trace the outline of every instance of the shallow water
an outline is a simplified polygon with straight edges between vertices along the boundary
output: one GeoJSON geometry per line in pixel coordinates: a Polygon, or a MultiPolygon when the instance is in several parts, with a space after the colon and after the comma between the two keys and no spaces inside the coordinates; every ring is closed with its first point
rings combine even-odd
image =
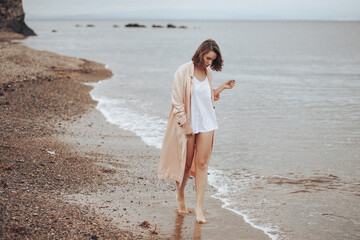
{"type": "MultiPolygon", "coordinates": [[[[39,36],[23,41],[30,47],[52,51],[62,54],[85,58],[105,63],[114,73],[113,78],[96,84],[91,94],[93,98],[99,101],[98,107],[109,121],[137,134],[148,144],[160,148],[169,110],[173,75],[178,66],[190,60],[195,49],[205,39],[214,38],[221,47],[225,63],[222,73],[214,73],[214,86],[232,77],[238,81],[234,90],[224,92],[216,107],[219,128],[216,132],[214,151],[211,162],[209,182],[219,190],[215,197],[225,202],[224,206],[241,215],[251,224],[263,230],[274,239],[360,239],[360,217],[360,22],[264,22],[228,21],[220,22],[194,21],[172,22],[178,25],[187,25],[188,29],[130,29],[122,27],[128,22],[114,20],[110,21],[27,21],[39,36]],[[85,24],[94,24],[95,28],[86,28],[85,24]],[[121,27],[113,28],[114,23],[121,27]]],[[[148,26],[169,22],[141,22],[148,26]]]]}

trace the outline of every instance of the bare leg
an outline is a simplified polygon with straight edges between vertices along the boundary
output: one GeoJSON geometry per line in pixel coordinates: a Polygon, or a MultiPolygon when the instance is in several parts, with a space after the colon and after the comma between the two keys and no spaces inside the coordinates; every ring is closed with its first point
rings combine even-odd
{"type": "Polygon", "coordinates": [[[194,150],[195,136],[193,136],[188,138],[187,147],[187,156],[185,170],[183,180],[181,186],[180,186],[179,182],[176,182],[177,190],[177,196],[176,198],[178,206],[178,212],[181,213],[189,213],[186,207],[185,206],[185,200],[184,191],[192,163],[194,152],[194,150]]]}
{"type": "Polygon", "coordinates": [[[196,210],[197,223],[207,223],[203,213],[203,203],[207,181],[208,166],[211,154],[211,147],[213,135],[213,131],[210,132],[202,133],[197,134],[196,138],[197,148],[197,152],[195,162],[196,160],[196,175],[195,179],[196,201],[196,207],[195,212],[196,210]]]}

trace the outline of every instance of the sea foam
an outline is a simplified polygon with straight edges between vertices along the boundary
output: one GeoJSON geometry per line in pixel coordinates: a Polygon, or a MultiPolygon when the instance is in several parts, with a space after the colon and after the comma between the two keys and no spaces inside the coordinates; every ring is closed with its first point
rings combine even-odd
{"type": "Polygon", "coordinates": [[[273,240],[277,240],[279,235],[276,233],[279,232],[278,228],[271,226],[263,226],[255,223],[256,219],[251,219],[248,214],[243,211],[236,210],[233,206],[234,206],[234,202],[231,201],[230,195],[234,188],[238,190],[242,188],[247,188],[248,184],[249,178],[244,178],[241,180],[235,180],[228,174],[222,171],[210,168],[209,168],[208,172],[209,172],[208,180],[209,184],[217,189],[217,193],[211,196],[212,197],[219,200],[223,203],[222,207],[235,213],[243,217],[244,221],[249,224],[253,227],[262,231],[267,235],[273,240]]]}
{"type": "MultiPolygon", "coordinates": [[[[131,131],[141,138],[147,145],[155,147],[161,149],[163,138],[164,132],[166,127],[167,121],[157,116],[152,116],[146,113],[143,113],[130,108],[126,107],[127,103],[125,99],[112,99],[94,94],[94,90],[90,93],[92,98],[96,101],[98,101],[97,108],[106,118],[108,122],[116,125],[125,130],[131,131]]],[[[97,83],[93,84],[87,84],[96,87],[97,83]]]]}

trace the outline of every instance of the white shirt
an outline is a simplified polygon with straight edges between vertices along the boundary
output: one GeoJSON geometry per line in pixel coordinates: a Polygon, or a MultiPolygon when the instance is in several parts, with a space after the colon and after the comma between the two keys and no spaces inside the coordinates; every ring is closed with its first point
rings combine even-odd
{"type": "Polygon", "coordinates": [[[195,135],[196,133],[203,132],[207,132],[218,129],[218,125],[216,119],[215,111],[212,104],[211,97],[211,91],[207,76],[204,81],[197,80],[194,76],[193,80],[194,88],[191,98],[191,120],[190,125],[195,135]]]}

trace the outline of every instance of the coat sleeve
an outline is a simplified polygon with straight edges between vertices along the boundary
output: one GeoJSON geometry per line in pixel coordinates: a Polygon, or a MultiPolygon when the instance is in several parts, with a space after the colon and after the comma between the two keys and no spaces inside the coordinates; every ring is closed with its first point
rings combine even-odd
{"type": "Polygon", "coordinates": [[[181,71],[177,70],[175,74],[174,79],[172,94],[172,100],[171,105],[172,105],[174,109],[173,111],[176,116],[177,122],[180,126],[184,125],[186,121],[185,105],[184,94],[185,91],[184,76],[182,76],[181,71]]]}

